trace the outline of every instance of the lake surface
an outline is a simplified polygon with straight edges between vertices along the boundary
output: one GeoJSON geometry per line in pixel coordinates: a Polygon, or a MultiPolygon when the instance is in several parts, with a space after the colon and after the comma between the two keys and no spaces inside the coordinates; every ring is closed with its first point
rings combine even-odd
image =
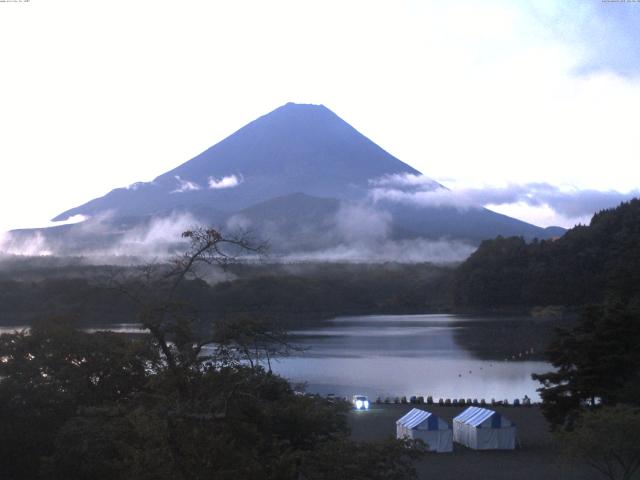
{"type": "Polygon", "coordinates": [[[552,368],[547,362],[527,358],[532,350],[521,348],[529,344],[521,338],[507,359],[504,346],[497,348],[501,338],[492,338],[493,332],[509,332],[520,319],[475,318],[451,315],[396,315],[343,317],[330,320],[325,326],[292,332],[293,342],[307,350],[289,357],[280,359],[273,364],[274,371],[294,382],[307,382],[306,392],[352,396],[358,392],[373,397],[431,395],[436,402],[439,398],[480,398],[501,400],[528,397],[534,400],[540,400],[536,390],[540,385],[531,379],[531,374],[548,371],[552,368]],[[467,343],[473,347],[473,351],[465,347],[467,343]],[[500,322],[500,330],[494,327],[500,322]],[[483,352],[482,340],[486,341],[483,352]]]}
{"type": "MultiPolygon", "coordinates": [[[[505,399],[523,398],[525,394],[535,401],[540,400],[536,390],[540,385],[531,379],[531,374],[549,371],[552,367],[548,363],[535,359],[532,350],[539,336],[549,332],[539,326],[527,327],[527,319],[515,318],[475,317],[439,314],[435,315],[397,315],[340,317],[327,321],[321,326],[291,332],[292,342],[303,349],[288,357],[276,359],[272,364],[273,370],[295,383],[306,383],[306,392],[350,396],[357,393],[367,395],[371,398],[419,395],[438,398],[505,399]]],[[[138,324],[120,324],[88,331],[109,330],[125,333],[143,333],[138,324]]],[[[25,327],[0,327],[1,334],[25,327]]]]}

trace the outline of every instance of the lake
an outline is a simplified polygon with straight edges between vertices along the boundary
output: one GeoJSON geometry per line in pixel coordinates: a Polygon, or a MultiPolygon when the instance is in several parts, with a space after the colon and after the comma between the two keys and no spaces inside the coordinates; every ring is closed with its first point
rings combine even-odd
{"type": "Polygon", "coordinates": [[[526,335],[535,335],[536,328],[528,328],[525,333],[521,326],[527,319],[511,318],[503,319],[449,315],[395,315],[391,316],[359,316],[334,318],[321,327],[292,331],[293,342],[307,350],[274,362],[273,370],[294,382],[307,382],[306,392],[350,396],[359,392],[373,398],[418,395],[447,398],[507,399],[522,398],[526,395],[535,401],[540,400],[536,390],[539,384],[531,379],[531,374],[549,371],[552,367],[547,363],[536,359],[532,345],[538,345],[539,341],[527,341],[526,335]],[[513,341],[509,335],[515,331],[518,339],[513,341]]]}
{"type": "MultiPolygon", "coordinates": [[[[548,336],[554,325],[547,322],[534,321],[529,318],[475,317],[456,315],[433,314],[429,315],[396,315],[339,317],[325,322],[319,327],[291,331],[292,342],[303,349],[288,357],[276,359],[272,364],[273,370],[295,383],[306,383],[306,392],[350,396],[357,393],[367,395],[371,398],[419,395],[426,397],[431,394],[436,402],[440,398],[483,398],[488,401],[529,397],[534,401],[540,400],[536,389],[540,385],[531,379],[531,374],[549,371],[553,367],[538,358],[542,346],[541,337],[548,336]]],[[[104,328],[125,333],[140,333],[139,324],[120,324],[104,328]]],[[[21,327],[2,327],[0,333],[5,333],[21,327]]]]}

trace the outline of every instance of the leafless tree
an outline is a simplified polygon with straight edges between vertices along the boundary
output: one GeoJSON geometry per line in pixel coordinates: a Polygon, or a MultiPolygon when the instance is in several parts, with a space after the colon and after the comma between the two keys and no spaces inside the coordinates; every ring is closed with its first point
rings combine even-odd
{"type": "Polygon", "coordinates": [[[201,267],[215,265],[225,269],[243,255],[264,255],[267,245],[255,243],[247,233],[232,237],[226,237],[213,228],[194,228],[183,233],[182,238],[189,240],[189,246],[184,253],[175,257],[167,264],[151,264],[143,266],[134,274],[128,274],[126,278],[111,278],[112,285],[128,297],[137,305],[142,326],[150,332],[156,340],[169,369],[183,369],[207,363],[246,361],[253,369],[265,361],[270,372],[272,356],[286,354],[292,349],[286,332],[277,321],[253,315],[231,315],[225,318],[211,319],[211,335],[204,339],[197,326],[204,322],[191,305],[181,300],[180,291],[187,281],[201,278],[201,267]]]}

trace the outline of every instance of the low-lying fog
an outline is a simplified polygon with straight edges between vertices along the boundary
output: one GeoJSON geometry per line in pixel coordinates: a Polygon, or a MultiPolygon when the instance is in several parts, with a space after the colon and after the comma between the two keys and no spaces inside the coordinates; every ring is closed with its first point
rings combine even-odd
{"type": "MultiPolygon", "coordinates": [[[[331,227],[318,232],[303,226],[294,234],[283,232],[277,225],[266,222],[254,230],[252,222],[235,215],[216,229],[231,236],[243,235],[258,243],[268,245],[263,258],[241,255],[245,261],[257,261],[266,259],[271,262],[294,263],[299,262],[382,263],[386,262],[413,263],[426,262],[440,264],[459,262],[468,257],[477,247],[468,242],[452,239],[398,238],[393,231],[390,216],[385,212],[376,211],[369,206],[342,206],[332,220],[331,227]]],[[[181,238],[182,232],[204,224],[191,214],[173,214],[125,226],[107,214],[78,223],[49,229],[13,231],[0,235],[0,268],[16,256],[38,257],[64,257],[72,264],[125,266],[161,261],[186,250],[188,242],[181,238]]]]}

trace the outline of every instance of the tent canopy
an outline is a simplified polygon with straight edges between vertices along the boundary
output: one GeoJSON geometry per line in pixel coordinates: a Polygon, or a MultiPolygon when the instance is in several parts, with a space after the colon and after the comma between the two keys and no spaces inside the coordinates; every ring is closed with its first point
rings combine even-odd
{"type": "Polygon", "coordinates": [[[468,407],[467,409],[453,419],[456,422],[462,423],[476,428],[481,427],[500,428],[513,426],[512,422],[507,419],[495,411],[479,407],[468,407]]]}
{"type": "Polygon", "coordinates": [[[464,411],[453,419],[453,435],[454,441],[473,449],[483,450],[494,449],[514,449],[516,445],[516,429],[514,424],[497,412],[491,410],[478,407],[469,407],[464,411]]]}
{"type": "Polygon", "coordinates": [[[438,417],[430,412],[414,408],[405,415],[395,422],[409,429],[434,430],[447,429],[448,425],[444,424],[445,428],[441,428],[444,422],[440,422],[438,417]]]}
{"type": "Polygon", "coordinates": [[[453,449],[453,433],[450,425],[432,413],[414,408],[396,421],[396,430],[397,438],[403,438],[424,441],[430,451],[441,452],[451,452],[453,449]]]}

